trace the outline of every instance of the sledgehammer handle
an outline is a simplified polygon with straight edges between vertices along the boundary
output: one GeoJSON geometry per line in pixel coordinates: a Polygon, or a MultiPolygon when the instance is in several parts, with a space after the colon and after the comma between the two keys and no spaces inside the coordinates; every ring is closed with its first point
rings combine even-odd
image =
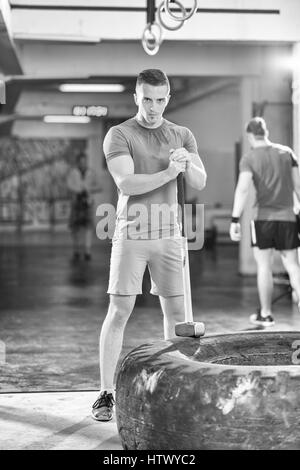
{"type": "Polygon", "coordinates": [[[193,322],[193,316],[191,295],[190,272],[189,267],[188,244],[187,240],[185,236],[185,223],[184,200],[185,200],[184,193],[184,186],[183,173],[179,173],[177,177],[177,182],[178,202],[181,208],[182,226],[182,246],[181,250],[182,256],[182,273],[183,277],[184,297],[184,304],[185,322],[193,322]]]}
{"type": "Polygon", "coordinates": [[[193,322],[193,315],[191,295],[190,273],[189,268],[189,259],[188,252],[187,239],[183,237],[182,240],[182,256],[183,264],[182,269],[184,289],[184,304],[185,322],[193,322]]]}
{"type": "Polygon", "coordinates": [[[182,236],[185,237],[185,216],[184,205],[185,201],[184,184],[184,180],[183,173],[179,173],[177,177],[177,193],[178,203],[181,209],[181,213],[182,231],[182,236]]]}

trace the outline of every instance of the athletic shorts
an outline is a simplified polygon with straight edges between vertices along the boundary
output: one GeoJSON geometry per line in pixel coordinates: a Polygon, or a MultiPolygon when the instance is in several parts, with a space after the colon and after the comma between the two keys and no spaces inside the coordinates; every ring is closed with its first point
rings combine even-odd
{"type": "Polygon", "coordinates": [[[279,251],[297,249],[300,245],[298,234],[297,223],[292,221],[275,221],[257,220],[255,221],[251,220],[251,245],[263,249],[274,248],[279,251]]]}
{"type": "Polygon", "coordinates": [[[182,238],[142,240],[127,240],[118,239],[113,241],[111,254],[108,293],[118,295],[136,295],[142,293],[142,283],[145,270],[148,267],[151,279],[151,294],[166,297],[183,295],[182,258],[181,250],[182,242],[182,238]]]}

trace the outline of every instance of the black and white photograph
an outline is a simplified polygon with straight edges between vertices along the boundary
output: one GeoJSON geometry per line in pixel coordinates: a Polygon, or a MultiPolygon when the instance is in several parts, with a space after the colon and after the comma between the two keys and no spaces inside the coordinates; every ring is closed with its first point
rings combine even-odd
{"type": "MultiPolygon", "coordinates": [[[[201,465],[206,451],[264,451],[300,450],[300,0],[0,0],[0,451],[68,451],[76,463],[76,455],[92,456],[96,465],[135,467],[146,465],[201,465]]],[[[24,454],[36,461],[37,452],[24,454]]]]}

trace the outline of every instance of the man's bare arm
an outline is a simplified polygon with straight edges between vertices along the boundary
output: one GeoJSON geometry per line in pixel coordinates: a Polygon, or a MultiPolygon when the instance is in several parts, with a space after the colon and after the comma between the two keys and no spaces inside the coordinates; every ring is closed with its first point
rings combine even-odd
{"type": "Polygon", "coordinates": [[[175,179],[180,172],[185,170],[185,162],[170,162],[168,168],[159,172],[151,174],[134,174],[134,163],[132,158],[129,154],[117,157],[108,161],[108,168],[117,186],[122,193],[129,196],[147,193],[156,189],[175,179]]]}
{"type": "Polygon", "coordinates": [[[241,240],[241,226],[239,222],[239,218],[241,215],[245,206],[251,181],[252,181],[252,173],[248,171],[240,171],[238,182],[236,188],[234,197],[234,201],[232,215],[232,221],[230,227],[230,236],[232,240],[237,242],[241,240]]]}
{"type": "Polygon", "coordinates": [[[180,162],[185,161],[186,163],[185,179],[188,184],[197,190],[201,190],[205,187],[206,183],[207,175],[203,164],[200,157],[197,153],[190,153],[184,147],[173,150],[171,150],[170,157],[171,160],[180,162]]]}
{"type": "Polygon", "coordinates": [[[250,185],[250,184],[252,180],[252,173],[248,171],[243,171],[241,172],[240,172],[238,181],[237,186],[235,191],[233,208],[232,215],[234,217],[235,217],[239,218],[241,215],[245,206],[250,185]]]}
{"type": "Polygon", "coordinates": [[[294,190],[295,193],[299,202],[300,202],[300,179],[299,168],[297,167],[293,167],[292,170],[292,175],[294,190]]]}
{"type": "Polygon", "coordinates": [[[187,183],[191,186],[196,189],[201,190],[206,186],[207,175],[203,164],[198,154],[190,153],[191,161],[187,164],[187,168],[185,174],[185,179],[187,183]]]}

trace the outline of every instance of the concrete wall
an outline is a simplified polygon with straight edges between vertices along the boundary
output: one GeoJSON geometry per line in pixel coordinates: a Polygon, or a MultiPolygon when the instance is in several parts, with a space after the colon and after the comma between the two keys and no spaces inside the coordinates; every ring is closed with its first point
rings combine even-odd
{"type": "Polygon", "coordinates": [[[187,198],[196,198],[198,202],[204,203],[209,206],[217,204],[228,205],[232,204],[235,181],[235,142],[240,139],[240,123],[239,92],[237,87],[232,87],[203,98],[176,111],[167,113],[167,118],[181,125],[187,126],[194,134],[198,144],[198,149],[206,169],[208,176],[207,185],[205,189],[200,193],[191,188],[187,188],[187,198]]]}
{"type": "Polygon", "coordinates": [[[293,146],[293,121],[292,98],[292,69],[288,65],[286,58],[282,55],[277,54],[276,49],[262,49],[262,66],[261,75],[258,81],[258,94],[260,101],[265,103],[263,115],[267,122],[269,127],[271,140],[287,145],[293,146]]]}

